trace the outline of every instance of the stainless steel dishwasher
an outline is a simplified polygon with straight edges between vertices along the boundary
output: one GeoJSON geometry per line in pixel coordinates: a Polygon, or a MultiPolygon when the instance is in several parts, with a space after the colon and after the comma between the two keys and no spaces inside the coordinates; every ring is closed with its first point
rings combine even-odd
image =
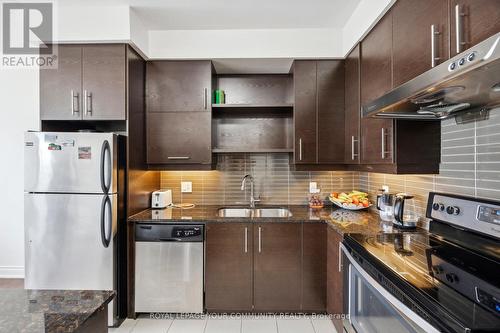
{"type": "Polygon", "coordinates": [[[204,263],[204,224],[147,224],[137,223],[135,230],[136,249],[135,260],[135,312],[189,313],[203,313],[204,263]]]}

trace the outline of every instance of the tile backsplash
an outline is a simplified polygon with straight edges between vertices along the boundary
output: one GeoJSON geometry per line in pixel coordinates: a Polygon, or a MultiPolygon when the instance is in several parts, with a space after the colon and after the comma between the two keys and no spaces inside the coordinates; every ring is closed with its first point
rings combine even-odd
{"type": "Polygon", "coordinates": [[[490,111],[490,116],[488,120],[473,122],[466,124],[456,124],[454,119],[449,119],[442,121],[442,140],[440,173],[436,175],[388,175],[369,173],[360,173],[359,178],[360,182],[359,187],[374,196],[383,184],[389,185],[391,192],[404,192],[415,195],[417,209],[421,216],[425,216],[426,201],[430,191],[450,193],[500,200],[500,108],[490,111]]]}
{"type": "Polygon", "coordinates": [[[309,181],[316,181],[323,197],[333,191],[349,191],[357,187],[359,183],[358,174],[350,172],[315,172],[295,171],[291,170],[289,160],[291,156],[287,153],[247,154],[218,154],[217,170],[211,171],[162,171],[161,176],[161,187],[172,189],[174,202],[191,203],[209,205],[225,205],[248,204],[250,192],[248,185],[246,191],[241,191],[241,182],[244,175],[251,174],[255,180],[255,195],[261,199],[263,204],[306,204],[309,193],[309,181]],[[191,181],[193,185],[193,193],[181,193],[180,188],[181,181],[191,181]]]}
{"type": "Polygon", "coordinates": [[[381,186],[386,183],[392,192],[406,192],[415,195],[417,208],[421,216],[425,216],[425,205],[429,191],[439,191],[500,200],[500,109],[491,110],[489,120],[457,125],[454,119],[449,119],[442,122],[442,161],[439,175],[390,175],[361,172],[307,172],[291,170],[289,164],[290,154],[222,154],[218,156],[217,171],[165,171],[161,173],[161,187],[173,189],[174,202],[188,202],[198,204],[228,205],[248,203],[249,190],[240,191],[241,179],[246,174],[252,174],[255,179],[255,194],[261,196],[263,204],[307,204],[309,181],[316,181],[323,197],[333,191],[349,191],[353,189],[359,189],[369,192],[373,199],[381,186]],[[193,181],[193,193],[180,193],[180,181],[193,181]]]}

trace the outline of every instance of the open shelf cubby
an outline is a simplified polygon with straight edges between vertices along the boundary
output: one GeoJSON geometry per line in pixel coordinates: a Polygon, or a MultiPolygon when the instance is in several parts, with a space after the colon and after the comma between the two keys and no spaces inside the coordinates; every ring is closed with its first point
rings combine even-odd
{"type": "Polygon", "coordinates": [[[212,112],[213,153],[285,153],[293,151],[293,80],[291,75],[285,74],[267,74],[253,75],[216,75],[215,80],[215,89],[224,90],[225,94],[226,104],[212,104],[212,112]]]}

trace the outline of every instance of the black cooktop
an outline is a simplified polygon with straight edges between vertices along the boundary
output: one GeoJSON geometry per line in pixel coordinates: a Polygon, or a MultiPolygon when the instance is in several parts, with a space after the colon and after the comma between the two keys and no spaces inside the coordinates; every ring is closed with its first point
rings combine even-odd
{"type": "MultiPolygon", "coordinates": [[[[402,233],[390,233],[373,235],[351,234],[346,235],[344,243],[357,254],[356,257],[365,269],[369,266],[368,273],[381,282],[383,276],[389,280],[426,314],[430,316],[434,324],[439,323],[440,328],[445,331],[452,331],[493,332],[500,332],[500,262],[499,258],[500,246],[496,240],[490,240],[468,233],[466,237],[473,237],[465,240],[460,237],[445,239],[441,236],[447,232],[456,233],[456,229],[438,223],[439,235],[423,231],[402,233]],[[457,240],[452,242],[447,239],[457,240]]],[[[381,285],[387,287],[387,283],[381,285]]]]}

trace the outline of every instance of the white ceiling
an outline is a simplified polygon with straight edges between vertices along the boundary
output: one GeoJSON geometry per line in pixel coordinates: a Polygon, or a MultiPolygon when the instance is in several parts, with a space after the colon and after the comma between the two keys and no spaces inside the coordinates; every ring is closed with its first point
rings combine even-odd
{"type": "Polygon", "coordinates": [[[230,29],[267,29],[322,28],[342,28],[361,0],[105,0],[64,0],[64,5],[72,4],[79,5],[129,5],[134,9],[145,26],[146,30],[179,30],[230,29]]]}

